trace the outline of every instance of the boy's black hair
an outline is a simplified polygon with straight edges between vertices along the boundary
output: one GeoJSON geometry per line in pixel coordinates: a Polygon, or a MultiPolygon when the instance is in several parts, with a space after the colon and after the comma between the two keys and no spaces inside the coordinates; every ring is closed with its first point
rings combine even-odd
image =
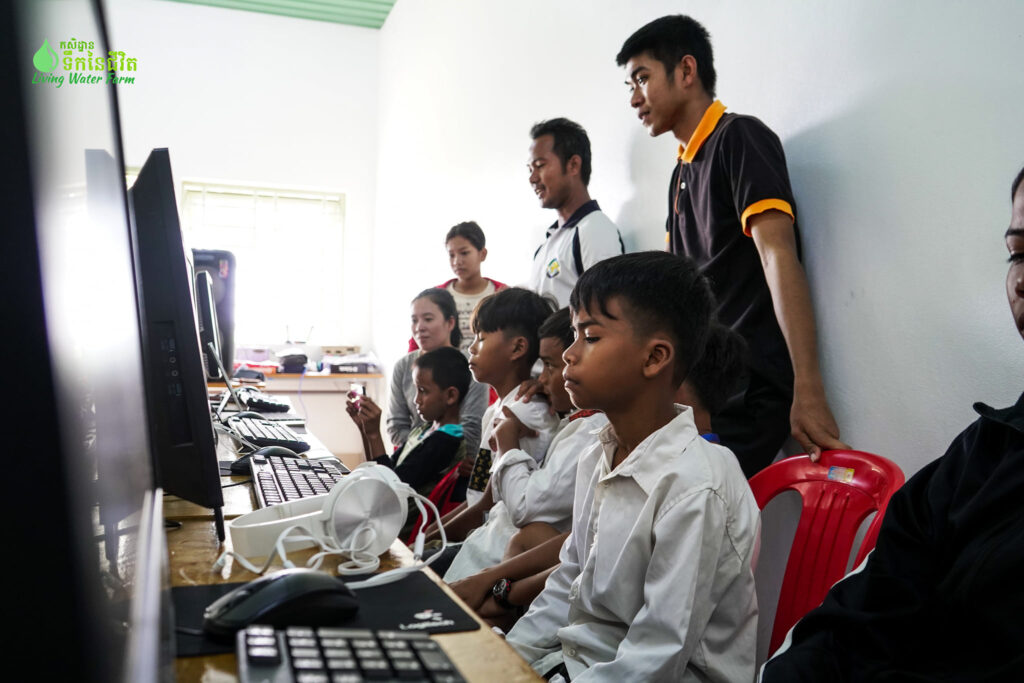
{"type": "Polygon", "coordinates": [[[478,224],[474,221],[467,221],[454,225],[448,232],[445,238],[445,245],[455,237],[463,237],[473,245],[478,251],[483,249],[486,243],[484,233],[478,224]]]}
{"type": "Polygon", "coordinates": [[[674,385],[678,387],[703,353],[714,306],[714,299],[707,281],[691,259],[660,251],[646,251],[611,257],[594,265],[581,275],[570,296],[570,306],[575,311],[598,308],[603,315],[612,318],[606,307],[612,298],[618,297],[635,334],[645,338],[659,331],[671,334],[675,351],[674,385]]]}
{"type": "Polygon", "coordinates": [[[569,307],[565,307],[553,313],[543,322],[538,331],[538,339],[553,338],[560,340],[563,346],[565,350],[570,347],[574,340],[574,331],[572,325],[571,313],[569,307]]]}
{"type": "Polygon", "coordinates": [[[1014,180],[1011,187],[1011,203],[1016,195],[1018,189],[1024,180],[1024,169],[1023,167],[1014,180]]]}
{"type": "Polygon", "coordinates": [[[592,168],[591,161],[591,150],[589,138],[584,128],[579,124],[566,118],[561,117],[539,122],[533,125],[530,132],[531,139],[535,140],[544,135],[553,135],[553,151],[561,162],[563,171],[571,158],[577,154],[581,160],[581,180],[586,187],[589,183],[592,168]]]}
{"type": "Polygon", "coordinates": [[[711,323],[704,352],[699,360],[692,368],[687,378],[704,408],[711,414],[717,414],[735,392],[747,361],[748,348],[746,342],[740,334],[716,321],[711,323]]]}
{"type": "Polygon", "coordinates": [[[519,287],[507,287],[481,300],[474,312],[471,321],[471,327],[474,333],[500,331],[506,336],[524,336],[528,343],[525,360],[531,367],[540,354],[538,348],[539,342],[538,331],[541,325],[553,312],[554,307],[548,300],[529,290],[519,287]]]}
{"type": "Polygon", "coordinates": [[[708,32],[700,23],[688,16],[682,15],[668,15],[655,20],[642,27],[627,38],[616,58],[617,66],[625,66],[629,60],[643,53],[647,52],[663,64],[669,77],[682,58],[687,55],[693,56],[697,64],[697,72],[706,93],[711,97],[715,97],[716,79],[713,57],[713,50],[708,32]]]}
{"type": "Polygon", "coordinates": [[[471,374],[466,357],[459,349],[451,347],[440,347],[432,351],[423,353],[416,358],[414,365],[422,370],[429,370],[434,383],[443,390],[449,387],[455,387],[459,393],[458,401],[460,406],[469,389],[471,378],[471,374]]]}
{"type": "Polygon", "coordinates": [[[453,297],[446,289],[438,288],[429,288],[419,293],[412,301],[413,302],[422,298],[427,298],[437,305],[441,312],[445,320],[454,318],[455,322],[450,335],[450,342],[452,346],[457,348],[461,345],[462,337],[460,327],[458,323],[458,311],[453,297]]]}

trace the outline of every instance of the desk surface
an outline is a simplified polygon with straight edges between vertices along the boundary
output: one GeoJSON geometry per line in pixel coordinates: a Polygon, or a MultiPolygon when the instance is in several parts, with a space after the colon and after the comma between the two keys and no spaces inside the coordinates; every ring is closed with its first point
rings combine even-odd
{"type": "MultiPolygon", "coordinates": [[[[181,528],[167,531],[171,586],[205,585],[253,580],[257,576],[237,565],[231,558],[219,571],[212,570],[212,565],[224,549],[217,539],[210,511],[169,496],[164,505],[165,518],[182,522],[181,528]]],[[[541,680],[513,650],[482,621],[477,631],[432,635],[446,652],[468,681],[536,681],[541,680]]],[[[181,658],[176,660],[177,681],[213,683],[237,681],[235,654],[181,658]]],[[[250,484],[225,488],[225,518],[231,519],[252,510],[254,502],[250,484]]],[[[414,562],[411,551],[397,540],[381,559],[382,569],[406,566],[414,562]]],[[[429,568],[425,573],[438,584],[466,611],[473,614],[465,605],[429,568]]],[[[289,557],[298,563],[313,555],[312,549],[289,552],[289,557]]],[[[224,484],[246,481],[243,477],[223,477],[224,484]]]]}

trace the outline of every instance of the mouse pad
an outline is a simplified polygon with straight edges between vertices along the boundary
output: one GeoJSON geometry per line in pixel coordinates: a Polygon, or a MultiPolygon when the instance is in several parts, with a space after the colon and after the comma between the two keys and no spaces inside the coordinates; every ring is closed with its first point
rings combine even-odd
{"type": "MultiPolygon", "coordinates": [[[[428,633],[443,633],[476,630],[480,625],[446,595],[443,590],[422,572],[417,571],[394,583],[357,590],[359,610],[354,617],[337,625],[344,627],[395,630],[414,630],[428,633]]],[[[203,613],[207,605],[243,583],[177,587],[171,589],[176,624],[177,656],[182,657],[232,653],[236,650],[233,643],[223,643],[209,639],[202,634],[203,613]]]]}

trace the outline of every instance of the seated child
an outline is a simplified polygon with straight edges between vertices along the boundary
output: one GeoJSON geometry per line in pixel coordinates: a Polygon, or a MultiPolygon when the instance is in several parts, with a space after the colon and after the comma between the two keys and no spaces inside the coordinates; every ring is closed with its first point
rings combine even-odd
{"type": "MultiPolygon", "coordinates": [[[[542,523],[526,525],[514,535],[506,549],[503,561],[456,582],[451,586],[459,596],[483,618],[494,625],[506,624],[522,609],[529,606],[543,588],[548,574],[558,565],[561,546],[568,534],[542,523]]],[[[710,415],[722,407],[737,387],[745,366],[746,343],[738,333],[718,323],[712,323],[701,359],[689,372],[676,394],[676,402],[691,407],[698,432],[708,441],[719,443],[718,436],[712,433],[710,415]]],[[[558,384],[564,394],[561,370],[564,364],[559,352],[557,374],[558,384]]],[[[555,450],[563,431],[552,441],[551,452],[555,450]]],[[[545,344],[541,339],[541,359],[545,360],[545,344]]],[[[566,347],[572,343],[572,333],[569,329],[566,347]]],[[[567,494],[570,507],[574,492],[570,490],[567,494]]],[[[556,389],[546,388],[550,397],[556,389]]]]}
{"type": "MultiPolygon", "coordinates": [[[[417,392],[412,377],[413,363],[422,351],[429,351],[443,347],[460,347],[461,335],[457,325],[457,314],[454,301],[449,293],[442,289],[428,289],[418,294],[411,303],[411,319],[413,336],[418,340],[420,349],[408,354],[397,361],[392,371],[387,422],[387,432],[392,444],[399,450],[404,445],[412,429],[422,424],[415,405],[417,392]]],[[[480,420],[488,405],[488,387],[472,380],[469,387],[464,393],[459,422],[462,426],[467,453],[472,459],[475,455],[480,443],[480,420]]]]}
{"type": "MultiPolygon", "coordinates": [[[[473,338],[471,323],[472,314],[479,302],[484,298],[505,287],[505,284],[481,275],[481,265],[487,256],[484,233],[476,222],[470,221],[456,224],[448,231],[445,241],[450,267],[456,277],[436,286],[449,292],[453,297],[458,313],[458,324],[462,337],[461,350],[468,353],[468,348],[473,338]]],[[[414,337],[409,342],[409,351],[414,351],[419,347],[414,337]]]]}
{"type": "Polygon", "coordinates": [[[509,633],[508,642],[541,673],[573,680],[658,680],[750,681],[754,674],[757,608],[751,564],[758,536],[759,510],[733,453],[700,437],[690,408],[673,402],[677,389],[704,348],[713,304],[709,286],[692,260],[661,252],[642,252],[610,258],[591,267],[579,279],[570,297],[577,340],[565,351],[565,384],[575,406],[603,410],[611,423],[600,432],[600,442],[580,455],[571,535],[562,547],[559,567],[551,574],[543,591],[509,633]]]}
{"type": "MultiPolygon", "coordinates": [[[[542,460],[559,421],[551,414],[546,401],[516,401],[515,397],[520,383],[529,378],[531,368],[538,356],[538,328],[552,312],[551,304],[530,290],[515,287],[503,289],[482,301],[473,316],[474,342],[470,348],[470,370],[479,382],[490,384],[502,398],[487,409],[482,422],[482,443],[476,458],[465,503],[446,515],[443,520],[448,540],[460,541],[484,521],[484,516],[493,503],[488,484],[493,463],[490,442],[494,426],[507,407],[514,411],[521,422],[536,434],[521,438],[521,447],[537,461],[542,460]]],[[[434,564],[435,571],[442,571],[450,559],[441,559],[434,564]]],[[[427,536],[428,541],[439,537],[433,524],[427,536]]],[[[453,557],[456,549],[449,548],[449,555],[453,557]]]]}
{"type": "Polygon", "coordinates": [[[463,431],[459,421],[460,406],[471,380],[467,362],[461,352],[451,347],[442,347],[419,355],[413,364],[412,377],[416,391],[415,406],[423,422],[411,431],[403,446],[391,455],[387,454],[380,432],[381,408],[367,396],[349,396],[347,410],[364,435],[364,456],[394,470],[401,480],[407,483],[423,495],[427,495],[442,477],[464,457],[463,431]]]}
{"type": "Polygon", "coordinates": [[[568,415],[574,408],[564,386],[562,353],[572,343],[573,335],[569,310],[564,308],[550,316],[539,328],[539,353],[542,364],[540,379],[551,406],[562,418],[555,428],[557,432],[540,463],[530,454],[520,448],[520,441],[529,431],[508,407],[504,407],[504,417],[496,427],[493,438],[498,456],[490,480],[493,502],[485,522],[468,536],[444,577],[447,582],[457,581],[501,561],[512,538],[521,527],[537,525],[551,536],[567,532],[571,525],[577,459],[580,453],[596,441],[595,432],[607,424],[605,416],[599,413],[588,416],[584,412],[568,415]]]}

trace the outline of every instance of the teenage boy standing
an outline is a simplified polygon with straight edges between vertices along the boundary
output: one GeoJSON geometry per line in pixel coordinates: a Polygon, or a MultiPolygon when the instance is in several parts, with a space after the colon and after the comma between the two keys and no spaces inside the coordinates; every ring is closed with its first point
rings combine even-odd
{"type": "Polygon", "coordinates": [[[530,131],[532,140],[529,163],[530,183],[543,208],[555,209],[559,218],[547,229],[545,241],[535,253],[528,287],[542,296],[553,297],[559,309],[567,306],[569,295],[577,279],[585,270],[603,259],[623,253],[624,249],[617,227],[600,209],[596,200],[590,198],[588,188],[591,172],[591,152],[589,138],[581,125],[564,118],[556,118],[535,124],[530,131]]]}
{"type": "Polygon", "coordinates": [[[757,539],[760,513],[733,453],[700,437],[690,408],[673,402],[676,391],[704,350],[713,305],[709,286],[691,260],[660,252],[644,252],[609,258],[583,274],[570,297],[577,340],[563,353],[565,384],[575,406],[603,410],[610,424],[599,432],[598,442],[579,455],[571,534],[561,549],[560,563],[529,610],[509,633],[507,640],[541,674],[577,681],[752,681],[754,674],[757,612],[751,563],[757,539]],[[661,295],[670,286],[675,296],[661,295]]]}
{"type": "Polygon", "coordinates": [[[689,16],[665,16],[644,26],[626,40],[616,59],[625,69],[633,107],[652,137],[671,132],[680,143],[677,163],[670,184],[666,242],[670,252],[692,257],[710,281],[716,298],[718,319],[741,334],[749,344],[750,360],[747,387],[712,418],[713,428],[736,453],[748,478],[771,462],[789,433],[815,459],[822,448],[845,448],[826,399],[818,362],[815,322],[806,278],[799,256],[796,208],[779,137],[755,117],[725,113],[725,106],[716,99],[712,46],[706,29],[689,16]]]}

